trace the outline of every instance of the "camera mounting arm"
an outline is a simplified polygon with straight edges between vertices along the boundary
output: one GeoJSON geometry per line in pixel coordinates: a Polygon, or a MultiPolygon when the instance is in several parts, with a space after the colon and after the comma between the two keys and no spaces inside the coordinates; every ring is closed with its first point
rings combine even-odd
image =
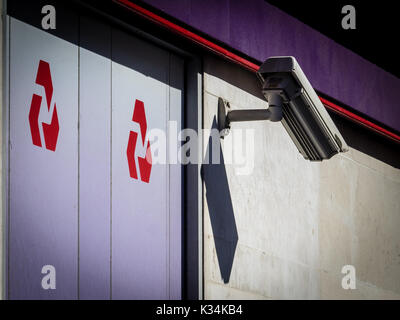
{"type": "Polygon", "coordinates": [[[226,111],[227,108],[230,108],[229,102],[224,101],[222,98],[219,98],[218,103],[218,128],[220,132],[222,137],[226,136],[229,132],[231,122],[247,121],[251,121],[268,120],[275,122],[282,120],[282,97],[277,93],[271,92],[268,97],[269,107],[268,109],[256,109],[238,110],[234,110],[226,111]]]}

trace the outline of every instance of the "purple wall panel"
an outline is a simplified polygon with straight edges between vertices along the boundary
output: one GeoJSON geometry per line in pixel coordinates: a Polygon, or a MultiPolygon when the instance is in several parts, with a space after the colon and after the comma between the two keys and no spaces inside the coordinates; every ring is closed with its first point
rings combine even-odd
{"type": "Polygon", "coordinates": [[[291,55],[295,56],[313,86],[322,92],[383,123],[395,129],[400,131],[400,109],[397,102],[397,93],[400,89],[400,80],[396,77],[383,70],[301,22],[262,0],[241,1],[237,0],[209,0],[205,1],[191,0],[182,1],[144,0],[149,4],[184,22],[201,31],[258,60],[263,61],[270,56],[283,55],[291,55]]]}

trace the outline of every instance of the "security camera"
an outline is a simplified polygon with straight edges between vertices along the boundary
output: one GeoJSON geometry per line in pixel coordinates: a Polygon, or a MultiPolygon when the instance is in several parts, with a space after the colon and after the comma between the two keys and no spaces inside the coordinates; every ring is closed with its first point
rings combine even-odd
{"type": "Polygon", "coordinates": [[[271,57],[262,64],[257,73],[262,85],[262,92],[269,104],[268,109],[258,110],[234,110],[226,112],[226,103],[219,101],[218,112],[218,126],[222,133],[226,135],[230,127],[230,123],[236,121],[262,120],[281,121],[289,135],[304,158],[313,161],[320,161],[330,158],[337,153],[347,151],[348,147],[313,88],[294,57],[288,56],[284,57],[271,57]]]}

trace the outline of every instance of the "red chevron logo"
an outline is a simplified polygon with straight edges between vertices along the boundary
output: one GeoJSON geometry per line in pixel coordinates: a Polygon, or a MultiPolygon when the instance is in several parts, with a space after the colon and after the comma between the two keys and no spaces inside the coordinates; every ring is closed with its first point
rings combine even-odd
{"type": "MultiPolygon", "coordinates": [[[[138,132],[130,131],[127,149],[127,158],[129,167],[130,177],[134,179],[138,179],[136,161],[136,149],[138,132]]],[[[145,112],[144,104],[141,100],[136,100],[135,103],[132,121],[138,123],[140,128],[141,138],[143,146],[146,146],[145,142],[147,129],[147,124],[145,112]]],[[[147,140],[147,144],[146,153],[144,158],[138,156],[137,161],[139,169],[141,181],[149,183],[152,166],[152,159],[150,146],[150,142],[147,140]]]]}
{"type": "MultiPolygon", "coordinates": [[[[38,120],[42,101],[42,97],[33,93],[29,116],[29,121],[32,140],[33,144],[39,147],[42,147],[38,120]]],[[[36,79],[36,84],[43,86],[45,91],[48,113],[50,110],[53,91],[53,87],[49,63],[48,63],[40,59],[36,79]]],[[[56,106],[54,102],[54,106],[51,123],[50,124],[42,123],[45,145],[47,150],[55,151],[57,143],[59,130],[59,125],[56,106]]]]}

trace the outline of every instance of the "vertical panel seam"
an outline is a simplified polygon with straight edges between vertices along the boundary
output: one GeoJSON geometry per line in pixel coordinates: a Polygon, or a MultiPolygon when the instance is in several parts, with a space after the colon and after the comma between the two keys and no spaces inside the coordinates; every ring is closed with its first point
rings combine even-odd
{"type": "Polygon", "coordinates": [[[170,187],[170,164],[169,166],[170,151],[169,147],[170,141],[170,133],[168,125],[168,120],[170,117],[170,93],[171,71],[171,54],[172,53],[168,52],[168,74],[167,72],[168,80],[168,85],[166,86],[167,92],[167,103],[166,108],[167,106],[166,115],[166,130],[167,134],[166,143],[167,150],[166,155],[166,206],[167,215],[166,220],[166,236],[167,258],[166,268],[167,278],[167,296],[170,300],[171,296],[170,287],[170,274],[171,276],[170,267],[170,207],[170,191],[169,193],[170,187]]]}
{"type": "Polygon", "coordinates": [[[109,286],[110,294],[110,300],[112,300],[112,150],[112,113],[112,109],[113,105],[112,101],[113,95],[112,97],[113,79],[113,29],[114,28],[110,27],[110,230],[109,228],[110,236],[110,255],[109,260],[110,258],[109,264],[110,282],[109,286]]]}
{"type": "Polygon", "coordinates": [[[11,169],[10,155],[11,149],[11,127],[10,129],[11,121],[11,62],[11,17],[8,22],[8,37],[9,41],[8,46],[9,65],[8,74],[8,180],[7,182],[8,186],[7,199],[8,203],[7,214],[8,218],[7,225],[8,229],[7,238],[7,281],[7,299],[10,299],[10,246],[11,226],[10,203],[11,193],[10,189],[11,185],[10,181],[11,169]]]}
{"type": "MultiPolygon", "coordinates": [[[[200,287],[198,290],[198,294],[200,299],[204,300],[204,233],[204,199],[205,195],[204,191],[204,183],[201,177],[201,169],[203,158],[205,151],[204,139],[202,135],[200,135],[201,139],[200,146],[200,153],[201,155],[199,161],[197,177],[197,187],[201,190],[198,190],[197,194],[197,198],[198,232],[198,248],[199,252],[198,255],[202,262],[198,262],[198,268],[201,270],[198,270],[198,284],[200,287]]],[[[201,92],[200,97],[200,101],[198,101],[198,113],[197,126],[200,131],[203,129],[204,121],[204,82],[205,80],[203,72],[203,60],[199,66],[201,73],[200,72],[201,81],[199,81],[200,88],[196,90],[201,92]]],[[[197,70],[197,78],[200,76],[197,70]]]]}
{"type": "Polygon", "coordinates": [[[78,150],[78,156],[77,154],[78,162],[78,191],[77,189],[78,196],[77,200],[78,204],[77,213],[77,220],[78,218],[77,225],[78,230],[77,243],[78,247],[77,248],[77,299],[80,300],[80,102],[81,98],[80,93],[80,55],[81,49],[80,51],[81,39],[81,16],[78,16],[78,113],[77,118],[78,150]]]}

